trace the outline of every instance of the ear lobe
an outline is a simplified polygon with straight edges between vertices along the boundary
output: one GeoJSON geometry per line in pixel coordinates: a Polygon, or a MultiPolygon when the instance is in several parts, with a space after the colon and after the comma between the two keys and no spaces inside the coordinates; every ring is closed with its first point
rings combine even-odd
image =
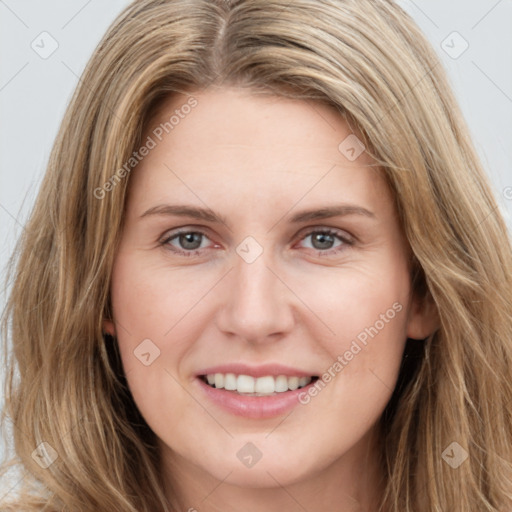
{"type": "Polygon", "coordinates": [[[113,321],[106,319],[104,319],[103,322],[103,329],[104,333],[106,333],[114,337],[115,337],[115,327],[113,321]]]}
{"type": "Polygon", "coordinates": [[[418,297],[414,296],[411,302],[409,312],[407,327],[407,337],[418,340],[422,340],[428,337],[440,327],[440,321],[437,307],[432,298],[429,294],[421,300],[418,297]]]}

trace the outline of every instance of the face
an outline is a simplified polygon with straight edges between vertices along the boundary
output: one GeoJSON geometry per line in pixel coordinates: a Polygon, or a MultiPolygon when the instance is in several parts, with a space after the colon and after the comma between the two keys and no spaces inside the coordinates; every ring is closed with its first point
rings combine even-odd
{"type": "Polygon", "coordinates": [[[113,319],[105,322],[105,328],[117,337],[129,386],[138,408],[158,438],[165,465],[193,473],[247,487],[284,486],[306,480],[334,468],[356,471],[395,385],[406,338],[428,337],[433,326],[411,293],[408,249],[393,207],[393,199],[380,172],[360,146],[343,118],[325,105],[274,97],[254,96],[246,89],[212,89],[194,92],[195,104],[185,96],[174,96],[163,105],[142,139],[149,149],[131,175],[124,229],[113,269],[111,288],[113,319]]]}

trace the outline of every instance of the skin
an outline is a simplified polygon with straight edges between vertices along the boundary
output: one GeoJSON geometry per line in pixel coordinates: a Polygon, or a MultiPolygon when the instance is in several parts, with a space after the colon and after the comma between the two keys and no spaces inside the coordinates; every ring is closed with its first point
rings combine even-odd
{"type": "MultiPolygon", "coordinates": [[[[325,105],[273,96],[262,97],[234,87],[193,92],[199,104],[132,170],[123,233],[114,264],[111,288],[114,319],[105,321],[105,329],[117,337],[130,390],[141,413],[158,438],[168,496],[179,503],[180,510],[194,509],[203,512],[329,510],[376,510],[382,488],[378,463],[379,443],[376,426],[395,385],[406,338],[425,339],[436,327],[436,318],[431,306],[417,302],[410,287],[409,249],[394,211],[392,196],[380,172],[366,152],[351,162],[337,147],[352,132],[337,112],[325,105]],[[204,397],[195,374],[206,366],[240,362],[252,364],[281,363],[321,376],[366,328],[373,325],[396,302],[403,307],[307,405],[297,405],[291,412],[271,419],[248,419],[226,412],[204,397]],[[375,217],[354,214],[291,224],[290,217],[299,211],[347,202],[370,210],[375,217]],[[140,216],[149,209],[161,204],[186,204],[209,208],[225,218],[225,223],[161,214],[140,216]],[[143,339],[151,339],[161,354],[147,367],[133,354],[143,339]],[[255,239],[264,252],[249,264],[235,250],[248,235],[255,239]],[[257,446],[263,456],[251,469],[244,466],[236,454],[248,441],[257,446]],[[181,227],[205,233],[196,252],[182,238],[164,239],[181,227]],[[336,235],[320,245],[312,228],[336,230],[336,235]],[[192,252],[189,256],[174,253],[171,248],[192,252]]],[[[175,95],[162,106],[143,139],[188,101],[186,96],[175,95]]]]}

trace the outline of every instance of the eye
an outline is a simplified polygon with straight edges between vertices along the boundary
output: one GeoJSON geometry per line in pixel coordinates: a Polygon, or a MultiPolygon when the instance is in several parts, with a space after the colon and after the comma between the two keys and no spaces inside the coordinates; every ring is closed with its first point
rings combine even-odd
{"type": "Polygon", "coordinates": [[[200,231],[184,230],[168,234],[160,241],[160,245],[164,246],[170,250],[177,253],[188,256],[196,254],[199,250],[204,248],[208,245],[203,243],[208,239],[207,235],[200,231]]]}
{"type": "MultiPolygon", "coordinates": [[[[177,254],[185,256],[191,256],[200,255],[202,250],[208,247],[208,238],[207,234],[199,230],[182,229],[181,231],[176,231],[166,234],[158,244],[177,254]]],[[[329,228],[316,228],[311,230],[301,237],[301,242],[310,239],[311,241],[309,246],[305,248],[316,250],[319,255],[327,255],[333,253],[337,253],[354,244],[354,240],[343,232],[329,228]]]]}
{"type": "Polygon", "coordinates": [[[319,251],[322,255],[339,252],[346,246],[351,246],[354,242],[348,235],[342,234],[342,232],[328,228],[317,228],[305,234],[301,240],[307,240],[308,238],[311,240],[311,244],[308,248],[319,251]]]}

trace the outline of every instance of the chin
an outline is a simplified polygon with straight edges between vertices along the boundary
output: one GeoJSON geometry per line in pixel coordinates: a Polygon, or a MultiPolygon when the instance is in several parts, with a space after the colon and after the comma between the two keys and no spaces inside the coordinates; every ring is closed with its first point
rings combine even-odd
{"type": "MultiPolygon", "coordinates": [[[[231,468],[231,473],[226,480],[227,483],[240,487],[257,489],[266,488],[271,488],[291,485],[301,481],[309,476],[309,472],[303,468],[299,471],[295,464],[290,461],[290,463],[274,461],[268,461],[264,462],[262,458],[256,465],[251,468],[240,467],[240,465],[231,468]]],[[[220,480],[225,479],[227,472],[221,475],[216,472],[211,475],[220,480]]]]}

